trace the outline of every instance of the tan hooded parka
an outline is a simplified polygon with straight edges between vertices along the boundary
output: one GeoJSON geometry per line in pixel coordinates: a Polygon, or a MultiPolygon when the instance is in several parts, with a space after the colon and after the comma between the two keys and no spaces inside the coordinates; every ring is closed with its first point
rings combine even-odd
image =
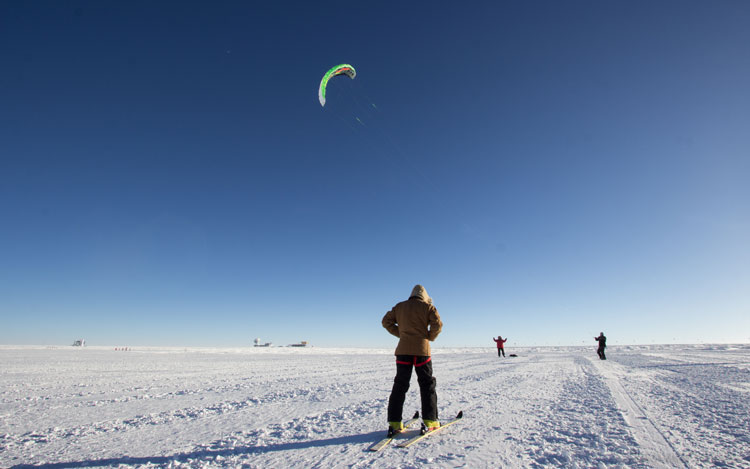
{"type": "Polygon", "coordinates": [[[442,330],[442,322],[437,310],[433,304],[431,299],[422,285],[416,285],[413,289],[409,299],[399,303],[386,313],[382,320],[382,325],[390,333],[400,339],[394,355],[431,356],[431,351],[429,341],[434,341],[442,330]]]}

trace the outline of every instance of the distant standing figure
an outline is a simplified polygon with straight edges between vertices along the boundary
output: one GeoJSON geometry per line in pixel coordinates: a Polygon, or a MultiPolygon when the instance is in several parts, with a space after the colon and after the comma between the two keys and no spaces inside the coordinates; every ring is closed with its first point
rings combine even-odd
{"type": "Polygon", "coordinates": [[[503,339],[499,334],[497,339],[493,338],[493,341],[495,341],[497,346],[498,353],[498,357],[503,356],[501,357],[505,357],[504,348],[504,344],[507,340],[507,338],[503,339]]]}
{"type": "Polygon", "coordinates": [[[402,414],[404,401],[410,384],[412,369],[416,371],[420,391],[423,421],[428,430],[433,430],[439,427],[436,388],[436,381],[432,374],[431,350],[429,342],[435,340],[441,331],[442,322],[437,310],[423,286],[415,285],[408,300],[399,303],[386,313],[382,320],[382,325],[390,333],[400,339],[395,351],[397,372],[388,404],[389,435],[403,431],[402,414]]]}
{"type": "Polygon", "coordinates": [[[597,353],[600,359],[602,360],[606,360],[605,352],[606,344],[606,338],[603,333],[601,331],[599,336],[594,338],[598,342],[598,346],[597,353]]]}

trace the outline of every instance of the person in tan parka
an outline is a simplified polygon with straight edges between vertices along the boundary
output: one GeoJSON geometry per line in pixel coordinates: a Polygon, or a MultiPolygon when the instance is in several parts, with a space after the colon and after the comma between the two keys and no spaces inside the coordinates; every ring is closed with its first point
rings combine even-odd
{"type": "Polygon", "coordinates": [[[389,434],[403,431],[402,414],[406,394],[408,390],[413,366],[416,371],[419,385],[422,407],[422,418],[429,431],[439,427],[437,407],[436,381],[432,374],[431,350],[429,342],[434,341],[442,330],[442,322],[437,310],[423,286],[417,284],[413,289],[409,299],[399,303],[386,313],[382,320],[382,325],[390,333],[400,339],[395,351],[397,368],[397,372],[388,405],[389,434]]]}

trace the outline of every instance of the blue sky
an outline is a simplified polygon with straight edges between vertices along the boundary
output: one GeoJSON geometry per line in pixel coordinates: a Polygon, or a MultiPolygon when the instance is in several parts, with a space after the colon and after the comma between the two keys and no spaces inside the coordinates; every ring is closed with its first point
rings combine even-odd
{"type": "Polygon", "coordinates": [[[612,343],[750,342],[750,27],[750,3],[734,2],[404,2],[2,2],[0,10],[0,344],[67,344],[80,336],[97,345],[248,345],[256,337],[282,345],[305,339],[318,346],[395,346],[395,340],[379,325],[383,314],[421,282],[432,296],[446,326],[435,346],[494,346],[491,337],[501,333],[513,345],[594,345],[593,336],[604,330],[612,343]],[[340,63],[353,64],[358,77],[332,79],[325,110],[317,102],[317,86],[326,69],[340,63]]]}

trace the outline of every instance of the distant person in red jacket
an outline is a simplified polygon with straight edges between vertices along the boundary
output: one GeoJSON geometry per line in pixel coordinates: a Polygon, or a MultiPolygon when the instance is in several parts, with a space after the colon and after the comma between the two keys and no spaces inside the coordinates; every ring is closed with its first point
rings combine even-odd
{"type": "Polygon", "coordinates": [[[504,348],[504,344],[507,340],[507,338],[503,339],[499,334],[497,339],[493,338],[493,341],[495,341],[497,346],[498,352],[498,357],[503,356],[501,357],[505,357],[504,348]]]}

